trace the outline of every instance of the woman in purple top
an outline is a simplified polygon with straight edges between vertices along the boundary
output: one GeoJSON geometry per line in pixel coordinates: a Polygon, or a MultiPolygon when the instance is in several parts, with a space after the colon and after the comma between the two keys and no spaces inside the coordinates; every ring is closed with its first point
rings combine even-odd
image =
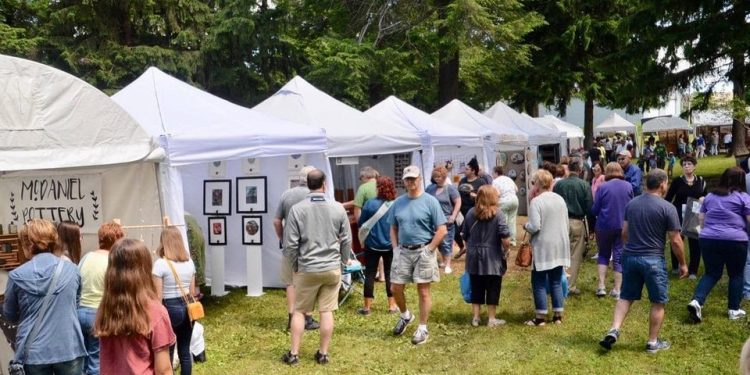
{"type": "Polygon", "coordinates": [[[605,181],[597,191],[591,211],[593,216],[597,216],[595,230],[598,249],[598,287],[596,293],[597,297],[604,297],[606,293],[605,283],[607,270],[611,256],[614,275],[614,286],[610,293],[612,298],[619,298],[622,281],[622,271],[621,258],[623,246],[621,237],[626,205],[634,196],[631,184],[624,180],[624,174],[620,165],[615,162],[611,162],[606,165],[605,172],[605,181]]]}
{"type": "Polygon", "coordinates": [[[744,266],[747,256],[747,249],[748,237],[746,230],[747,224],[750,220],[750,196],[746,192],[745,172],[740,167],[730,167],[722,175],[718,187],[705,198],[701,207],[699,217],[702,229],[699,240],[705,268],[705,273],[701,278],[694,293],[693,299],[687,307],[692,319],[696,322],[702,321],[702,308],[709,293],[722,276],[725,265],[729,277],[728,290],[728,316],[731,321],[745,317],[746,313],[739,308],[742,296],[744,266]]]}

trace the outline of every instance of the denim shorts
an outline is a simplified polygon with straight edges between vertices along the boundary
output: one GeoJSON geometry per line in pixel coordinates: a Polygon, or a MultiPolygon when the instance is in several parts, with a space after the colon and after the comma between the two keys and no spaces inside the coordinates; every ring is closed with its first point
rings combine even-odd
{"type": "Polygon", "coordinates": [[[651,303],[668,303],[668,274],[666,268],[665,258],[660,256],[652,255],[645,256],[631,255],[622,255],[622,276],[623,276],[620,299],[631,301],[640,300],[644,283],[647,289],[651,303]]]}

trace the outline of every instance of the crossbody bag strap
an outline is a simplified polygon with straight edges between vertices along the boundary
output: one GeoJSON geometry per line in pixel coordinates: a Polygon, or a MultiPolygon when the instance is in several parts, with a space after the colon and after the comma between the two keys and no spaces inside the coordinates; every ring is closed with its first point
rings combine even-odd
{"type": "Polygon", "coordinates": [[[62,269],[63,264],[63,260],[59,259],[54,275],[47,289],[47,291],[42,303],[42,306],[38,314],[31,331],[25,342],[22,357],[22,364],[28,354],[28,350],[31,344],[35,339],[38,334],[42,322],[51,302],[51,297],[56,286],[57,281],[62,269]]]}
{"type": "MultiPolygon", "coordinates": [[[[170,260],[166,258],[162,258],[166,261],[170,268],[174,276],[182,297],[186,304],[187,305],[191,303],[188,297],[189,293],[185,293],[184,289],[182,286],[181,280],[178,275],[174,266],[170,260]]],[[[195,302],[194,298],[193,297],[193,302],[195,302]]]]}
{"type": "Polygon", "coordinates": [[[370,218],[364,223],[363,223],[362,227],[370,228],[374,227],[377,222],[386,214],[393,201],[386,201],[381,205],[374,215],[370,218]]]}

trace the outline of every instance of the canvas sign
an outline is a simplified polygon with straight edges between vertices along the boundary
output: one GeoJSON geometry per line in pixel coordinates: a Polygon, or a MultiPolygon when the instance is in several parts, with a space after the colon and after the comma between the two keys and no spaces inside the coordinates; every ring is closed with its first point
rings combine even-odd
{"type": "Polygon", "coordinates": [[[31,219],[46,219],[54,222],[71,221],[80,225],[83,233],[96,233],[103,221],[102,192],[101,174],[83,174],[81,175],[35,176],[3,178],[0,182],[0,198],[4,207],[0,212],[4,212],[3,218],[4,224],[14,223],[19,225],[31,219]]]}

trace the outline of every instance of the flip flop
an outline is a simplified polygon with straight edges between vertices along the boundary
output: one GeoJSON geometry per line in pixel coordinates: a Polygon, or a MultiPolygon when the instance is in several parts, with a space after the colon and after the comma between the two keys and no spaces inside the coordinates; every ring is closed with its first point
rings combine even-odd
{"type": "Polygon", "coordinates": [[[533,320],[529,320],[524,323],[525,325],[530,326],[542,326],[546,325],[546,323],[545,319],[539,318],[534,318],[533,320]]]}

